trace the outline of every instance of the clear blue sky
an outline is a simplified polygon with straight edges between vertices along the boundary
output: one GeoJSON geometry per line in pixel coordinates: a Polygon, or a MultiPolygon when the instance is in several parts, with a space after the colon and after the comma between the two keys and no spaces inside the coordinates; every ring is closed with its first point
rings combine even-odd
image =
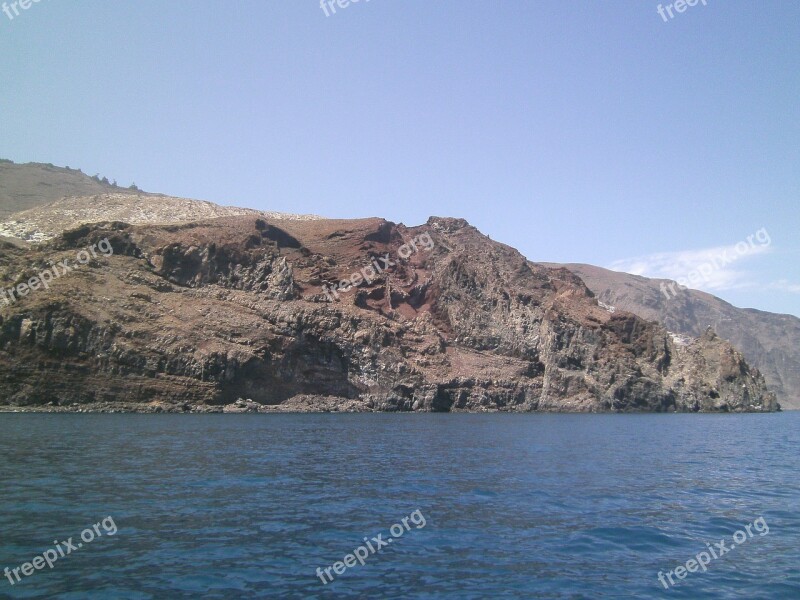
{"type": "Polygon", "coordinates": [[[41,0],[11,20],[0,12],[0,157],[78,167],[153,191],[249,207],[341,217],[380,216],[413,226],[433,215],[463,217],[492,237],[516,247],[533,260],[584,262],[654,274],[686,275],[687,259],[707,249],[731,246],[766,227],[772,244],[721,269],[706,288],[737,305],[800,314],[800,1],[706,0],[664,23],[653,0],[571,1],[362,0],[326,18],[317,0],[169,2],[149,0],[41,0]]]}

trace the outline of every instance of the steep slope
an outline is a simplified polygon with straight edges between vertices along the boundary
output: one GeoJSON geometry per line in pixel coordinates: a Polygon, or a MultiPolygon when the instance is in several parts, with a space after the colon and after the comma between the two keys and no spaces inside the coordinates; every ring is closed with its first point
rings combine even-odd
{"type": "Polygon", "coordinates": [[[11,161],[0,159],[0,221],[5,221],[10,214],[48,204],[65,196],[89,196],[122,191],[121,189],[97,181],[78,170],[58,167],[48,164],[35,163],[17,164],[11,161]]]}
{"type": "Polygon", "coordinates": [[[293,219],[308,220],[321,218],[314,215],[298,215],[233,207],[225,207],[209,202],[148,193],[122,188],[98,181],[78,170],[37,163],[17,164],[7,160],[0,160],[0,238],[7,237],[29,242],[40,242],[52,239],[64,232],[84,224],[108,221],[120,221],[132,224],[163,224],[182,223],[225,216],[254,215],[274,219],[293,219]]]}
{"type": "Polygon", "coordinates": [[[101,255],[37,291],[0,308],[0,401],[12,404],[126,403],[124,408],[229,403],[241,396],[272,405],[308,402],[313,407],[377,410],[750,411],[777,408],[759,373],[749,368],[740,353],[709,331],[696,340],[677,341],[663,328],[629,313],[605,311],[577,277],[565,269],[551,269],[529,262],[515,250],[488,239],[461,219],[431,218],[425,226],[409,228],[379,219],[290,221],[241,216],[179,225],[141,226],[113,223],[80,227],[38,247],[0,246],[0,286],[7,288],[29,279],[51,262],[74,259],[82,249],[109,239],[114,255],[101,255]],[[329,287],[347,278],[352,284],[333,289],[329,287]]]}
{"type": "Polygon", "coordinates": [[[0,223],[0,235],[27,241],[43,241],[51,239],[70,229],[86,224],[108,221],[120,221],[132,224],[166,224],[185,223],[217,217],[248,215],[287,220],[312,220],[321,218],[313,215],[296,215],[284,213],[258,211],[253,209],[220,206],[211,202],[151,194],[127,193],[107,193],[86,197],[66,197],[43,206],[13,214],[5,221],[0,223]]]}
{"type": "Polygon", "coordinates": [[[549,265],[565,267],[576,273],[603,303],[634,313],[645,319],[657,321],[674,333],[692,336],[699,336],[710,326],[716,333],[742,351],[748,363],[759,369],[766,379],[769,389],[775,393],[783,408],[800,409],[800,321],[797,317],[735,307],[716,297],[701,291],[675,288],[677,297],[669,293],[669,299],[661,290],[661,285],[674,282],[642,277],[582,264],[549,265]]]}

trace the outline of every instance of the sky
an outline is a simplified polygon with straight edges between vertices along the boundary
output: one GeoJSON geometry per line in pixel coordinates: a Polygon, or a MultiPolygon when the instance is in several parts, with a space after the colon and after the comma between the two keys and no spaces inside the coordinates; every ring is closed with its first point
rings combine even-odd
{"type": "Polygon", "coordinates": [[[672,3],[647,0],[550,0],[483,2],[456,0],[365,0],[322,8],[318,0],[168,2],[151,0],[43,0],[0,14],[0,158],[69,166],[152,191],[252,208],[346,218],[377,216],[408,225],[423,224],[431,215],[462,217],[495,240],[514,246],[531,260],[588,263],[649,276],[679,279],[739,306],[800,315],[800,3],[793,0],[704,0],[677,13],[672,3]]]}

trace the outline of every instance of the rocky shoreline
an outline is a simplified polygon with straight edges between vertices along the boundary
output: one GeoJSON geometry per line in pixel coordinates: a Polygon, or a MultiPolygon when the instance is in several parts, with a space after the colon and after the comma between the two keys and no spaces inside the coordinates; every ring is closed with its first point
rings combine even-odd
{"type": "Polygon", "coordinates": [[[382,412],[369,407],[363,402],[343,398],[311,397],[298,397],[296,400],[277,405],[267,405],[248,400],[240,399],[233,403],[225,405],[156,402],[146,403],[114,402],[103,402],[80,404],[75,403],[64,406],[56,405],[52,402],[45,405],[5,406],[0,405],[0,413],[97,413],[182,414],[230,414],[287,412],[292,413],[321,412],[382,412]]]}
{"type": "MultiPolygon", "coordinates": [[[[302,395],[294,397],[281,404],[267,405],[250,400],[240,399],[231,404],[223,405],[189,404],[172,404],[161,402],[146,403],[104,402],[60,406],[55,404],[18,406],[0,405],[0,413],[119,413],[142,414],[229,414],[282,413],[290,414],[315,413],[385,413],[393,412],[414,413],[437,411],[411,409],[378,405],[373,399],[358,400],[329,396],[302,395]]],[[[456,409],[447,412],[474,413],[527,412],[577,414],[584,413],[606,414],[652,412],[648,411],[616,410],[604,411],[590,410],[569,411],[559,410],[540,410],[532,411],[511,407],[482,407],[478,409],[456,409]]],[[[769,412],[757,409],[732,411],[736,413],[754,413],[769,412]]],[[[718,413],[718,411],[669,411],[680,412],[718,413]]]]}

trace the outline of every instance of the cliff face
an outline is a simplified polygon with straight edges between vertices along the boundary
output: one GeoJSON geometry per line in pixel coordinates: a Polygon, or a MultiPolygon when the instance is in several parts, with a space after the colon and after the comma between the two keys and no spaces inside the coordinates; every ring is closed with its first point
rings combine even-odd
{"type": "Polygon", "coordinates": [[[241,396],[263,404],[368,410],[733,411],[775,410],[778,405],[758,372],[748,367],[740,353],[709,331],[695,340],[674,339],[663,327],[628,313],[603,309],[578,277],[565,269],[552,269],[530,262],[513,249],[491,241],[461,219],[432,218],[422,227],[409,228],[378,219],[287,221],[240,216],[180,225],[144,227],[111,222],[73,230],[38,248],[21,248],[0,242],[0,286],[6,288],[31,278],[49,262],[74,258],[80,250],[107,238],[113,247],[113,256],[98,255],[84,266],[8,306],[0,298],[0,402],[14,405],[125,402],[128,408],[155,402],[168,406],[229,404],[241,396]]]}
{"type": "Polygon", "coordinates": [[[579,275],[600,301],[619,309],[632,312],[645,319],[659,322],[674,333],[696,337],[710,327],[721,337],[740,349],[748,362],[764,374],[769,390],[774,393],[783,408],[800,409],[800,321],[797,317],[735,307],[712,295],[701,291],[675,287],[676,295],[662,293],[660,286],[671,282],[611,271],[590,265],[571,264],[552,266],[565,267],[579,275]]]}

